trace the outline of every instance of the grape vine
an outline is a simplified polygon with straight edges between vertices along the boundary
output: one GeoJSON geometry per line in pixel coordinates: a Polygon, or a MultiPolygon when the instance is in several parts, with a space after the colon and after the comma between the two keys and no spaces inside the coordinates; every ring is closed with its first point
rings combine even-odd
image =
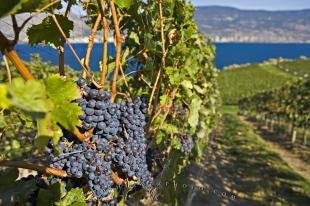
{"type": "MultiPolygon", "coordinates": [[[[13,78],[11,84],[2,81],[0,85],[0,132],[4,131],[13,113],[28,124],[33,135],[29,139],[34,147],[24,151],[30,154],[30,160],[17,160],[11,156],[0,156],[0,166],[27,168],[38,171],[37,179],[44,181],[44,185],[35,183],[32,178],[18,180],[10,178],[12,187],[22,184],[33,189],[30,194],[16,193],[17,203],[21,199],[32,202],[49,201],[57,205],[70,205],[75,203],[73,198],[83,194],[83,198],[75,198],[76,202],[92,204],[122,205],[127,201],[141,201],[146,203],[150,201],[152,191],[156,190],[162,202],[178,205],[181,200],[180,191],[176,191],[172,184],[162,187],[164,181],[180,181],[180,172],[193,160],[199,161],[208,143],[208,136],[217,120],[218,95],[215,69],[213,63],[215,52],[211,43],[198,30],[193,18],[194,7],[184,0],[153,0],[149,1],[135,0],[92,0],[86,1],[66,0],[65,12],[61,15],[62,2],[45,0],[36,5],[32,1],[24,0],[5,4],[5,10],[0,10],[0,17],[8,15],[17,15],[24,12],[46,12],[47,16],[40,23],[29,28],[27,32],[30,45],[42,43],[54,45],[59,51],[59,75],[47,75],[38,79],[37,73],[32,74],[26,64],[21,61],[14,51],[14,45],[0,32],[0,46],[2,54],[8,58],[26,81],[19,78],[13,78]],[[82,7],[87,15],[85,21],[92,28],[84,61],[79,57],[70,43],[70,32],[75,25],[70,19],[70,10],[73,5],[82,7]],[[97,74],[89,65],[95,34],[100,30],[104,30],[102,61],[97,74]],[[82,75],[74,74],[64,68],[64,52],[63,47],[66,42],[82,67],[82,75]],[[114,33],[115,54],[108,52],[109,31],[114,33]],[[50,195],[56,190],[60,191],[57,197],[50,195]],[[41,161],[35,161],[40,156],[41,161]]],[[[12,175],[7,171],[5,175],[12,175]]]]}

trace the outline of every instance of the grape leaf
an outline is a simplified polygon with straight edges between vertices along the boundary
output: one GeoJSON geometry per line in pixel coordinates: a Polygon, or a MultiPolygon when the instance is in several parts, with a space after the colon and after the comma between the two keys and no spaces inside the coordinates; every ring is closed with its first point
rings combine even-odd
{"type": "Polygon", "coordinates": [[[5,109],[9,107],[10,106],[10,102],[8,98],[7,97],[7,92],[8,94],[7,87],[6,85],[0,85],[0,108],[4,108],[5,109]]]}
{"type": "Polygon", "coordinates": [[[57,206],[87,206],[84,195],[83,190],[80,188],[72,188],[66,195],[66,196],[59,201],[54,204],[57,206]]]}
{"type": "MultiPolygon", "coordinates": [[[[74,127],[80,124],[79,117],[82,113],[81,109],[76,103],[72,103],[72,101],[81,97],[80,91],[74,82],[67,80],[62,79],[58,75],[54,75],[49,77],[45,82],[46,85],[47,95],[53,103],[54,107],[51,113],[51,118],[50,122],[58,123],[68,130],[73,132],[74,127]]],[[[54,136],[55,140],[59,137],[54,136]]]]}
{"type": "Polygon", "coordinates": [[[13,79],[12,84],[9,88],[10,101],[12,105],[22,110],[31,114],[35,117],[37,112],[38,113],[44,113],[48,111],[48,105],[46,101],[45,89],[44,85],[40,82],[35,80],[30,80],[26,82],[23,79],[19,78],[15,78],[17,79],[13,79]]]}
{"type": "Polygon", "coordinates": [[[57,124],[57,123],[52,120],[50,114],[49,114],[43,119],[41,119],[37,121],[37,135],[35,141],[35,146],[42,150],[47,144],[50,139],[52,139],[53,144],[56,144],[59,140],[62,135],[62,131],[57,124]]]}
{"type": "Polygon", "coordinates": [[[179,138],[173,138],[171,142],[171,146],[176,149],[180,149],[181,147],[182,146],[179,138]]]}
{"type": "MultiPolygon", "coordinates": [[[[61,46],[64,42],[64,41],[58,29],[58,28],[52,18],[52,16],[49,16],[44,19],[43,19],[41,23],[37,25],[34,25],[27,30],[27,34],[29,42],[30,45],[34,45],[40,43],[51,44],[56,47],[61,46]]],[[[55,15],[60,25],[66,36],[66,37],[70,38],[70,30],[73,30],[73,22],[66,17],[62,15],[55,15]]]]}
{"type": "Polygon", "coordinates": [[[55,202],[61,200],[61,198],[65,196],[65,187],[64,183],[60,182],[58,182],[54,184],[49,186],[47,189],[40,189],[38,194],[37,201],[37,205],[54,205],[55,202]]]}
{"type": "MultiPolygon", "coordinates": [[[[49,4],[53,0],[1,0],[0,15],[0,17],[6,16],[6,15],[19,13],[28,12],[34,12],[43,7],[49,4]]],[[[58,2],[58,6],[60,3],[61,2],[58,2]]]]}
{"type": "Polygon", "coordinates": [[[0,115],[0,129],[4,128],[6,126],[6,122],[4,116],[2,115],[0,115]]]}
{"type": "Polygon", "coordinates": [[[128,8],[133,4],[133,0],[114,0],[115,4],[121,8],[128,8]]]}
{"type": "Polygon", "coordinates": [[[74,82],[62,79],[60,76],[56,75],[52,75],[45,81],[46,89],[48,97],[55,103],[57,104],[61,104],[64,102],[69,102],[76,99],[80,98],[81,96],[80,92],[74,82]]]}
{"type": "Polygon", "coordinates": [[[19,172],[17,168],[6,168],[8,169],[1,170],[0,173],[0,190],[2,186],[6,187],[11,184],[13,184],[18,177],[19,176],[19,172]]]}
{"type": "Polygon", "coordinates": [[[201,107],[202,101],[200,98],[196,97],[197,98],[193,98],[190,105],[189,115],[188,122],[192,128],[196,128],[197,124],[198,126],[199,118],[199,111],[201,107]]]}
{"type": "Polygon", "coordinates": [[[27,1],[28,0],[1,0],[0,14],[0,18],[1,17],[11,14],[15,13],[20,9],[21,9],[23,3],[27,1]]]}
{"type": "Polygon", "coordinates": [[[32,179],[30,180],[24,181],[26,180],[21,180],[11,183],[13,184],[7,185],[3,185],[6,187],[0,187],[0,205],[20,205],[21,203],[25,203],[30,194],[37,190],[37,186],[35,181],[36,180],[32,179]]]}
{"type": "Polygon", "coordinates": [[[80,123],[79,117],[82,113],[81,108],[76,104],[72,103],[68,103],[63,105],[58,105],[52,112],[52,120],[60,124],[66,129],[70,131],[73,131],[74,127],[81,124],[80,123]]]}

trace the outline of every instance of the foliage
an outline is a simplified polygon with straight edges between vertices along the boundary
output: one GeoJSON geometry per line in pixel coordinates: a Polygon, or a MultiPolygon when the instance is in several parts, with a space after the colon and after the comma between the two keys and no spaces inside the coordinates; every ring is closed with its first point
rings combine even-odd
{"type": "Polygon", "coordinates": [[[298,77],[301,78],[309,79],[310,77],[310,60],[308,59],[297,59],[299,60],[288,61],[290,60],[285,60],[278,63],[277,62],[277,67],[286,72],[290,74],[298,77]]]}
{"type": "Polygon", "coordinates": [[[79,98],[80,94],[76,86],[73,82],[62,79],[58,76],[54,75],[49,77],[43,82],[35,80],[30,80],[26,82],[19,78],[13,79],[12,84],[8,86],[1,84],[0,87],[3,88],[0,92],[1,102],[6,102],[6,104],[1,104],[0,106],[5,109],[10,108],[13,110],[21,112],[24,115],[28,116],[37,122],[37,135],[36,139],[37,145],[41,148],[45,146],[49,139],[53,139],[53,143],[57,143],[62,134],[61,128],[58,124],[69,131],[73,131],[75,127],[79,124],[78,118],[81,113],[81,108],[75,103],[70,102],[79,98]],[[64,90],[65,88],[66,92],[59,92],[64,90]]]}
{"type": "Polygon", "coordinates": [[[264,64],[260,65],[252,65],[244,67],[234,69],[230,69],[224,70],[219,72],[219,76],[218,80],[219,88],[223,104],[237,104],[240,99],[253,96],[258,93],[266,91],[265,92],[273,90],[282,86],[287,82],[293,81],[298,78],[294,77],[279,69],[275,65],[269,64],[264,64]]]}
{"type": "MultiPolygon", "coordinates": [[[[37,25],[34,25],[28,29],[27,34],[27,35],[29,39],[29,44],[32,45],[41,43],[50,44],[54,46],[55,47],[61,46],[64,42],[64,40],[62,36],[59,32],[55,22],[53,20],[51,16],[48,16],[44,19],[43,19],[41,23],[37,25]]],[[[66,37],[70,37],[70,30],[73,30],[73,22],[71,21],[66,17],[62,15],[55,15],[55,16],[59,23],[60,21],[60,25],[66,36],[66,37]]]]}
{"type": "Polygon", "coordinates": [[[291,85],[289,84],[277,90],[258,94],[250,98],[243,99],[239,101],[239,106],[241,110],[265,116],[270,116],[274,118],[282,118],[292,123],[297,126],[308,128],[309,127],[310,113],[310,81],[300,81],[291,85]]]}
{"type": "Polygon", "coordinates": [[[49,3],[53,1],[51,0],[12,0],[2,0],[0,10],[0,17],[2,17],[10,14],[14,14],[26,12],[31,12],[35,11],[39,8],[41,8],[48,4],[49,3]]]}

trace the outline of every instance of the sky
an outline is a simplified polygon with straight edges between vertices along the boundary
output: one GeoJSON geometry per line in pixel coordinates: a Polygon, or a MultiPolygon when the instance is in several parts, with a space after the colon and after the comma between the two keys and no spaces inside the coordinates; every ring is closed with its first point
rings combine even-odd
{"type": "Polygon", "coordinates": [[[310,0],[191,0],[192,3],[196,6],[207,6],[212,5],[229,6],[238,8],[243,9],[254,9],[275,10],[293,10],[306,9],[310,9],[310,0]]]}

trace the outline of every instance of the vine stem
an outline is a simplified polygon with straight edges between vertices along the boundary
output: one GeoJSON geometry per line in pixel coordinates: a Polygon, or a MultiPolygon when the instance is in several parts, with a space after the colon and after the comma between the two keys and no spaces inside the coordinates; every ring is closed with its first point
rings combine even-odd
{"type": "MultiPolygon", "coordinates": [[[[164,26],[164,21],[162,5],[162,0],[158,0],[159,7],[160,23],[161,42],[162,44],[162,53],[161,64],[158,72],[156,78],[151,94],[149,101],[148,110],[150,113],[151,109],[151,108],[155,94],[157,94],[156,96],[158,96],[158,92],[159,92],[160,86],[159,81],[160,83],[163,72],[163,68],[165,67],[165,61],[167,52],[166,51],[165,43],[164,26]]],[[[154,105],[157,105],[155,102],[154,105]]],[[[153,109],[152,109],[153,111],[155,110],[153,109]]],[[[154,109],[154,106],[153,107],[154,109]]]]}
{"type": "Polygon", "coordinates": [[[112,95],[112,102],[114,101],[117,95],[117,81],[121,64],[121,49],[122,37],[120,32],[118,19],[116,10],[114,2],[114,0],[110,0],[110,7],[112,15],[113,25],[114,23],[115,35],[116,52],[115,63],[115,68],[112,83],[111,89],[112,95]]]}
{"type": "Polygon", "coordinates": [[[49,174],[63,178],[68,176],[68,174],[66,172],[66,171],[54,168],[52,168],[45,166],[28,163],[19,161],[18,161],[0,160],[0,166],[7,167],[12,167],[28,169],[36,171],[47,174],[49,174]]]}
{"type": "Polygon", "coordinates": [[[104,86],[106,79],[107,71],[108,53],[108,47],[109,29],[109,25],[105,15],[105,10],[106,0],[97,0],[98,4],[99,5],[102,18],[103,30],[103,48],[102,59],[101,72],[99,84],[102,86],[104,86]]]}
{"type": "MultiPolygon", "coordinates": [[[[65,56],[64,58],[65,53],[64,49],[65,41],[66,41],[63,37],[62,39],[62,45],[58,47],[59,53],[59,72],[60,76],[65,76],[65,56]]],[[[73,3],[72,0],[69,0],[68,2],[64,16],[68,18],[70,14],[71,8],[73,3]]]]}
{"type": "MultiPolygon", "coordinates": [[[[92,28],[89,38],[88,44],[84,61],[84,65],[87,70],[90,71],[89,63],[92,50],[96,33],[98,29],[99,25],[101,21],[102,16],[101,13],[99,13],[95,22],[92,28]]],[[[85,80],[87,76],[86,70],[83,70],[82,76],[85,80]]]]}
{"type": "Polygon", "coordinates": [[[6,56],[3,56],[3,60],[6,68],[7,77],[9,82],[10,85],[12,81],[11,75],[11,72],[9,66],[6,56]]]}

